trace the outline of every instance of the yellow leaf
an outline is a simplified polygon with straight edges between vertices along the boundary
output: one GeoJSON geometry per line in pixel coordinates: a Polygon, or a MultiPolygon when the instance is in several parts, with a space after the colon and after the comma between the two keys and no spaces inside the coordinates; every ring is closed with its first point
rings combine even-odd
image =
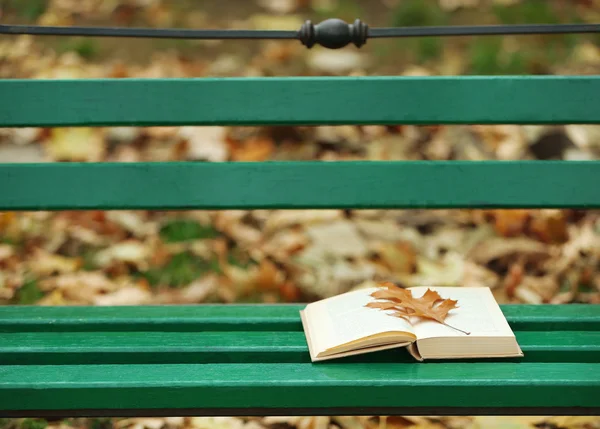
{"type": "Polygon", "coordinates": [[[47,150],[52,160],[59,161],[71,161],[88,162],[101,161],[104,157],[106,148],[103,135],[100,130],[93,128],[57,128],[51,130],[50,139],[47,143],[47,150]]]}

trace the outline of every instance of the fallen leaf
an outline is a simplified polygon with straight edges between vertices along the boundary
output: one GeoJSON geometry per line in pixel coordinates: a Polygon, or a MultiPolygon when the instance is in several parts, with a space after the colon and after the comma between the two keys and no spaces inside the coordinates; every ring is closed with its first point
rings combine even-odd
{"type": "Polygon", "coordinates": [[[365,54],[352,51],[344,50],[331,51],[324,48],[314,48],[308,58],[308,64],[310,68],[316,71],[329,73],[334,75],[345,74],[355,70],[359,70],[365,68],[368,64],[368,60],[365,54]]]}
{"type": "Polygon", "coordinates": [[[270,138],[262,137],[254,137],[239,143],[236,142],[231,144],[231,156],[233,161],[248,162],[255,162],[268,160],[272,155],[275,149],[275,144],[270,138]]]}
{"type": "Polygon", "coordinates": [[[452,328],[460,331],[460,329],[447,325],[444,321],[450,311],[458,307],[456,300],[448,299],[444,299],[436,292],[428,288],[421,298],[414,298],[410,289],[401,288],[390,282],[384,282],[379,285],[379,290],[373,292],[370,296],[380,301],[373,302],[366,304],[366,307],[384,310],[396,310],[392,315],[403,318],[414,317],[419,317],[436,321],[452,328]]]}
{"type": "Polygon", "coordinates": [[[417,272],[412,276],[411,283],[416,285],[421,284],[434,284],[440,286],[459,286],[464,276],[464,267],[465,261],[463,256],[456,252],[448,252],[442,256],[434,259],[430,259],[419,255],[417,258],[417,272]]]}
{"type": "Polygon", "coordinates": [[[178,302],[185,303],[198,303],[202,302],[212,293],[218,288],[218,280],[216,276],[210,274],[194,281],[187,287],[179,292],[178,302]]]}
{"type": "Polygon", "coordinates": [[[7,244],[0,244],[0,263],[4,260],[6,260],[14,255],[14,251],[13,247],[7,244]]]}
{"type": "Polygon", "coordinates": [[[61,292],[64,297],[76,302],[89,304],[95,301],[99,294],[114,292],[119,287],[116,283],[108,278],[103,272],[79,272],[75,273],[64,274],[60,276],[48,278],[40,282],[40,289],[43,291],[57,290],[61,292]]]}
{"type": "Polygon", "coordinates": [[[93,303],[94,305],[103,306],[122,306],[137,305],[150,304],[152,297],[151,293],[144,289],[139,287],[132,286],[128,287],[122,288],[112,293],[98,296],[94,298],[93,303]]]}
{"type": "Polygon", "coordinates": [[[541,296],[537,293],[524,285],[520,285],[515,289],[514,294],[515,297],[524,303],[529,304],[542,304],[543,300],[541,296]]]}
{"type": "Polygon", "coordinates": [[[254,14],[249,18],[248,22],[242,23],[242,25],[247,27],[249,25],[251,29],[264,30],[288,30],[297,31],[304,23],[302,16],[294,14],[279,15],[263,14],[254,14]]]}
{"type": "MultiPolygon", "coordinates": [[[[540,277],[528,276],[524,276],[519,286],[533,292],[533,294],[537,295],[542,302],[548,302],[560,291],[560,286],[555,276],[544,276],[540,277]]],[[[536,302],[537,304],[537,297],[536,302]]]]}
{"type": "Polygon", "coordinates": [[[96,162],[102,160],[105,154],[106,148],[103,134],[101,129],[80,127],[82,128],[56,128],[51,130],[50,139],[47,143],[47,150],[52,160],[62,161],[96,162]]]}
{"type": "Polygon", "coordinates": [[[310,226],[305,230],[312,241],[312,246],[324,254],[334,255],[340,257],[354,257],[363,256],[368,253],[368,249],[363,238],[360,235],[355,225],[351,222],[344,220],[339,221],[310,226]]]}
{"type": "Polygon", "coordinates": [[[471,261],[464,261],[463,277],[461,284],[465,287],[486,287],[493,288],[498,285],[500,276],[491,270],[490,270],[484,266],[476,264],[471,261]]]}
{"type": "Polygon", "coordinates": [[[115,262],[120,262],[129,263],[134,265],[141,269],[147,269],[148,261],[151,255],[151,249],[143,243],[133,240],[128,240],[117,244],[102,251],[97,254],[95,260],[99,266],[105,267],[115,262]]]}
{"type": "Polygon", "coordinates": [[[497,234],[504,237],[512,237],[522,235],[530,218],[530,214],[529,210],[505,209],[499,209],[497,210],[492,210],[491,214],[494,219],[494,224],[497,234]]]}
{"type": "Polygon", "coordinates": [[[127,211],[121,210],[119,211],[106,211],[106,218],[107,220],[114,223],[137,237],[143,237],[153,235],[158,232],[158,227],[154,222],[150,222],[144,214],[136,211],[127,211]]]}
{"type": "Polygon", "coordinates": [[[258,4],[262,7],[273,13],[285,15],[294,12],[298,7],[298,0],[258,0],[258,4]]]}
{"type": "Polygon", "coordinates": [[[194,429],[261,429],[266,427],[256,421],[244,421],[244,419],[235,417],[192,417],[189,421],[189,426],[185,425],[194,429]]]}
{"type": "Polygon", "coordinates": [[[365,260],[359,259],[351,263],[344,259],[333,259],[329,257],[324,257],[319,249],[312,247],[302,252],[295,260],[303,270],[299,270],[296,284],[306,291],[315,295],[325,297],[337,295],[346,291],[362,282],[373,279],[378,273],[376,265],[365,260]]]}
{"type": "MultiPolygon", "coordinates": [[[[542,421],[544,417],[528,416],[473,416],[473,428],[476,429],[482,428],[489,429],[534,429],[537,427],[546,427],[546,426],[538,426],[534,424],[538,423],[541,419],[542,421]]],[[[553,426],[548,426],[549,427],[566,428],[566,426],[553,426]]]]}
{"type": "Polygon", "coordinates": [[[48,275],[56,273],[71,273],[76,271],[80,267],[82,262],[80,258],[71,258],[51,253],[38,249],[29,263],[29,269],[34,273],[38,275],[48,275]]]}
{"type": "Polygon", "coordinates": [[[484,240],[479,243],[470,250],[468,256],[475,262],[482,264],[487,264],[492,261],[503,258],[513,258],[522,256],[528,260],[544,260],[550,257],[550,249],[542,243],[528,238],[503,238],[498,237],[484,240]]]}
{"type": "Polygon", "coordinates": [[[558,428],[581,429],[596,429],[600,427],[600,418],[597,416],[557,416],[553,417],[547,417],[543,420],[546,425],[535,425],[538,427],[558,428]]]}
{"type": "Polygon", "coordinates": [[[269,234],[281,229],[296,225],[311,225],[338,220],[342,218],[342,211],[333,209],[315,210],[291,210],[276,210],[265,214],[265,222],[263,230],[264,234],[269,234]]]}
{"type": "Polygon", "coordinates": [[[289,282],[284,282],[286,283],[281,284],[279,288],[279,292],[283,299],[287,302],[298,302],[301,296],[301,293],[298,287],[296,287],[293,283],[289,282]]]}
{"type": "Polygon", "coordinates": [[[412,273],[416,268],[416,253],[413,245],[409,242],[400,241],[393,243],[383,243],[377,249],[381,259],[381,262],[393,273],[412,273]]]}
{"type": "Polygon", "coordinates": [[[261,252],[274,258],[279,261],[283,261],[303,250],[306,246],[308,242],[308,237],[304,233],[294,229],[287,229],[275,234],[259,248],[261,252]]]}
{"type": "Polygon", "coordinates": [[[160,429],[164,427],[166,422],[161,418],[132,418],[128,419],[119,420],[116,427],[120,428],[135,429],[160,429]]]}
{"type": "Polygon", "coordinates": [[[226,127],[209,126],[201,127],[182,127],[179,134],[188,141],[187,152],[187,157],[192,160],[203,160],[215,162],[219,162],[226,161],[229,154],[229,150],[226,144],[226,127]]]}
{"type": "Polygon", "coordinates": [[[543,211],[532,218],[530,227],[532,234],[545,243],[565,243],[569,238],[567,226],[566,211],[557,210],[555,211],[543,211]]]}

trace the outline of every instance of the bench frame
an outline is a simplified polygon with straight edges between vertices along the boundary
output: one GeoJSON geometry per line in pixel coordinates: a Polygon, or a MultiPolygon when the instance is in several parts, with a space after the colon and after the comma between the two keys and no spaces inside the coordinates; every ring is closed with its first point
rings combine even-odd
{"type": "MultiPolygon", "coordinates": [[[[565,349],[539,344],[525,353],[541,362],[430,363],[361,361],[317,365],[293,360],[308,358],[305,344],[298,342],[298,307],[260,307],[259,319],[234,313],[242,307],[164,307],[159,311],[146,306],[132,312],[138,316],[117,318],[120,309],[0,308],[0,334],[9,338],[29,338],[38,345],[5,350],[4,360],[15,353],[27,360],[64,356],[62,364],[0,364],[0,416],[273,415],[399,414],[403,415],[600,414],[598,343],[576,344],[582,332],[600,332],[600,306],[551,306],[540,310],[523,306],[521,318],[512,319],[513,327],[535,326],[537,331],[573,332],[574,342],[565,349]],[[164,355],[166,360],[150,365],[161,350],[139,348],[137,366],[117,362],[130,352],[124,342],[105,349],[69,345],[69,332],[84,332],[100,341],[108,341],[113,328],[140,337],[146,332],[239,332],[239,328],[287,333],[290,340],[279,348],[262,343],[236,351],[243,362],[230,364],[209,362],[214,346],[184,342],[164,355]],[[262,363],[247,350],[261,350],[276,363],[262,363]],[[66,343],[57,348],[50,347],[53,332],[63,335],[66,343]],[[95,355],[116,359],[117,363],[85,363],[95,355]],[[234,311],[226,317],[209,318],[210,311],[234,311]],[[65,363],[71,351],[82,359],[75,365],[65,363]],[[197,363],[181,362],[186,352],[199,358],[197,363]],[[189,311],[187,318],[175,316],[181,311],[189,311]],[[239,380],[225,378],[233,371],[239,380]],[[575,309],[589,315],[581,319],[575,309]],[[292,310],[295,315],[275,316],[292,310]],[[556,361],[544,362],[546,354],[556,361]]],[[[302,78],[39,81],[35,80],[0,80],[0,92],[14,102],[0,104],[0,127],[195,125],[502,124],[600,123],[600,77],[459,77],[429,78],[387,77],[383,78],[302,78]]],[[[600,194],[594,180],[600,177],[600,161],[572,162],[391,162],[272,163],[256,164],[221,163],[0,165],[0,182],[7,184],[0,193],[0,210],[338,208],[411,208],[566,207],[587,209],[600,207],[600,194]]],[[[223,348],[220,357],[229,356],[235,348],[223,348]]],[[[522,310],[507,305],[508,313],[522,310]]]]}

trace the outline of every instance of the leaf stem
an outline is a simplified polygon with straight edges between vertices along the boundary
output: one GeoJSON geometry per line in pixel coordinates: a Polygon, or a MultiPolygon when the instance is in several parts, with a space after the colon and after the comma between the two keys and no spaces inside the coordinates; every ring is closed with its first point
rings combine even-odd
{"type": "Polygon", "coordinates": [[[470,332],[465,331],[450,325],[444,322],[442,322],[442,324],[453,329],[463,333],[467,335],[470,335],[470,332]]]}

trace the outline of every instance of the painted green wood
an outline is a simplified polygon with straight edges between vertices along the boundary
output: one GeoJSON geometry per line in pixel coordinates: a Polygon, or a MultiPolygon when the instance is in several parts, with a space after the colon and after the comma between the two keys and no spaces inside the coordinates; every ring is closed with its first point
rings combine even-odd
{"type": "MultiPolygon", "coordinates": [[[[188,332],[209,331],[302,331],[299,312],[306,304],[239,304],[215,305],[204,304],[196,305],[133,306],[124,311],[122,307],[82,306],[0,306],[0,332],[55,332],[164,331],[188,332]]],[[[507,304],[500,307],[514,331],[550,331],[554,330],[573,331],[600,331],[600,305],[580,304],[558,305],[541,305],[507,304]]]]}
{"type": "Polygon", "coordinates": [[[600,172],[600,161],[482,161],[330,162],[308,161],[304,162],[232,163],[202,163],[184,162],[162,163],[96,163],[0,164],[0,181],[3,187],[0,197],[0,210],[125,209],[164,209],[355,208],[446,208],[525,207],[536,208],[553,207],[600,208],[600,188],[596,185],[600,172]]]}
{"type": "MultiPolygon", "coordinates": [[[[23,333],[0,333],[0,365],[139,364],[178,363],[182,364],[217,363],[310,363],[304,332],[243,332],[71,332],[23,333]]],[[[525,354],[524,358],[515,359],[514,362],[580,362],[595,363],[600,362],[600,332],[547,331],[543,332],[525,331],[516,333],[517,339],[525,354]]],[[[343,362],[397,362],[414,363],[414,359],[403,348],[352,357],[343,362]]]]}
{"type": "Polygon", "coordinates": [[[416,363],[401,349],[316,364],[309,363],[305,340],[298,318],[298,311],[304,304],[292,305],[208,305],[128,307],[126,313],[123,307],[0,307],[0,416],[79,415],[190,415],[349,414],[357,413],[370,414],[561,414],[600,413],[600,399],[596,394],[600,386],[600,305],[504,305],[502,310],[513,327],[526,355],[524,359],[416,363]]]}
{"type": "MultiPolygon", "coordinates": [[[[291,364],[279,363],[274,364],[251,364],[67,365],[54,366],[20,365],[0,367],[0,415],[9,410],[117,410],[110,415],[119,415],[119,409],[182,409],[241,408],[249,415],[256,411],[253,407],[287,411],[293,415],[295,409],[304,408],[315,414],[332,414],[336,407],[359,408],[358,413],[373,407],[403,408],[410,407],[453,407],[457,408],[480,407],[484,408],[541,407],[553,414],[555,407],[591,407],[600,412],[600,363],[448,363],[422,364],[388,363],[351,363],[291,364]]],[[[179,415],[175,410],[169,415],[179,415]]]]}
{"type": "Polygon", "coordinates": [[[374,124],[573,123],[600,123],[600,76],[462,76],[458,77],[300,77],[168,79],[10,80],[0,80],[0,92],[5,100],[18,100],[18,102],[0,104],[0,126],[9,127],[32,126],[100,126],[193,125],[374,124]]]}
{"type": "MultiPolygon", "coordinates": [[[[285,304],[281,305],[263,304],[201,304],[192,305],[136,306],[128,307],[125,313],[121,307],[85,306],[0,306],[0,332],[48,332],[133,331],[171,331],[186,332],[211,331],[302,331],[299,312],[306,304],[285,304]]],[[[600,313],[597,320],[600,327],[600,313]]]]}

